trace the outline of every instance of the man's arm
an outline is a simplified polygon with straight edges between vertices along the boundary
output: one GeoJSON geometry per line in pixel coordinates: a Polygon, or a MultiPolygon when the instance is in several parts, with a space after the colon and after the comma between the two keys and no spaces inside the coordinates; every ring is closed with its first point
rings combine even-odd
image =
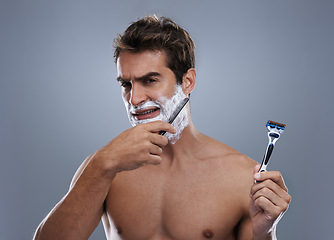
{"type": "MultiPolygon", "coordinates": [[[[237,240],[249,240],[258,239],[253,237],[252,220],[250,216],[248,214],[240,223],[237,234],[237,240]]],[[[263,240],[277,240],[276,235],[276,226],[272,229],[273,230],[269,232],[263,237],[259,239],[263,240]]]]}
{"type": "Polygon", "coordinates": [[[103,210],[103,203],[109,189],[112,179],[104,175],[103,171],[95,169],[93,160],[93,156],[91,156],[85,160],[76,173],[72,181],[71,186],[68,192],[58,204],[53,209],[41,223],[36,231],[34,239],[88,239],[91,234],[99,223],[103,210]]]}
{"type": "Polygon", "coordinates": [[[47,239],[88,239],[98,224],[103,213],[103,205],[113,179],[118,172],[132,170],[140,167],[146,164],[159,164],[161,160],[162,147],[168,144],[167,138],[158,134],[161,131],[167,131],[175,134],[175,130],[170,124],[159,121],[145,124],[141,124],[122,133],[107,145],[98,151],[92,156],[86,159],[77,172],[74,177],[69,191],[59,203],[54,208],[41,223],[36,231],[34,240],[47,239]]]}

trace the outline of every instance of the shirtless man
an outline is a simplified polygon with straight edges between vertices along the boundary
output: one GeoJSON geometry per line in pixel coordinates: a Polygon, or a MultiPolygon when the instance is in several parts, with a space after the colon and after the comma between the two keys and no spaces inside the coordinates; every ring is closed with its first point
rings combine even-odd
{"type": "Polygon", "coordinates": [[[69,191],[42,222],[36,231],[35,239],[88,239],[102,218],[107,238],[136,240],[143,239],[181,239],[186,240],[209,239],[240,240],[275,239],[275,229],[278,221],[289,205],[290,198],[280,172],[267,172],[257,173],[260,165],[228,146],[197,131],[191,120],[189,103],[181,112],[172,125],[165,122],[180,101],[194,90],[196,79],[196,73],[194,67],[194,44],[187,32],[169,19],[150,16],[139,20],[131,25],[124,34],[116,39],[115,61],[117,66],[118,80],[122,89],[122,95],[131,123],[134,127],[123,132],[108,144],[86,159],[75,174],[69,191]],[[159,134],[160,131],[167,131],[164,136],[159,134]]]}

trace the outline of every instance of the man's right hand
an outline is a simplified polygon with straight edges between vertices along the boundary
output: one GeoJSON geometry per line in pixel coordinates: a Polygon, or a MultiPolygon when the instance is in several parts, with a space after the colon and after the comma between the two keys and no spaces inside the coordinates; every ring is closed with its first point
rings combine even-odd
{"type": "Polygon", "coordinates": [[[140,124],[123,132],[108,144],[96,152],[95,156],[93,158],[103,165],[105,169],[111,170],[114,174],[118,172],[132,170],[147,164],[151,164],[156,165],[161,163],[162,159],[162,148],[168,144],[168,139],[158,133],[164,131],[172,133],[176,133],[176,129],[171,124],[160,121],[153,122],[140,124]]]}

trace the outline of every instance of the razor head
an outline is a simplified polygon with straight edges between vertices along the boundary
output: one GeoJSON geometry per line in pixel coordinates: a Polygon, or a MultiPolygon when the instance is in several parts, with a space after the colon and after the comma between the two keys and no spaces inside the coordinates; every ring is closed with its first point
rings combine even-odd
{"type": "Polygon", "coordinates": [[[274,121],[268,120],[266,124],[266,126],[269,132],[269,134],[271,137],[278,138],[281,133],[285,130],[286,124],[279,123],[274,121]]]}
{"type": "Polygon", "coordinates": [[[266,125],[267,127],[270,126],[272,128],[276,128],[280,130],[281,129],[283,129],[284,130],[286,126],[286,124],[279,123],[274,121],[268,120],[266,125]]]}

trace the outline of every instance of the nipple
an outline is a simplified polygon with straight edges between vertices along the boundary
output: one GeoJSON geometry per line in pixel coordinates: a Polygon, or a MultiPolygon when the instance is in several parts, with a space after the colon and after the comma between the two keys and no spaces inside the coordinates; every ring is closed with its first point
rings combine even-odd
{"type": "Polygon", "coordinates": [[[121,235],[123,230],[122,229],[120,226],[117,226],[116,229],[118,234],[121,235]]]}
{"type": "Polygon", "coordinates": [[[212,231],[210,230],[204,230],[202,234],[204,238],[208,239],[212,239],[214,235],[212,231]]]}

